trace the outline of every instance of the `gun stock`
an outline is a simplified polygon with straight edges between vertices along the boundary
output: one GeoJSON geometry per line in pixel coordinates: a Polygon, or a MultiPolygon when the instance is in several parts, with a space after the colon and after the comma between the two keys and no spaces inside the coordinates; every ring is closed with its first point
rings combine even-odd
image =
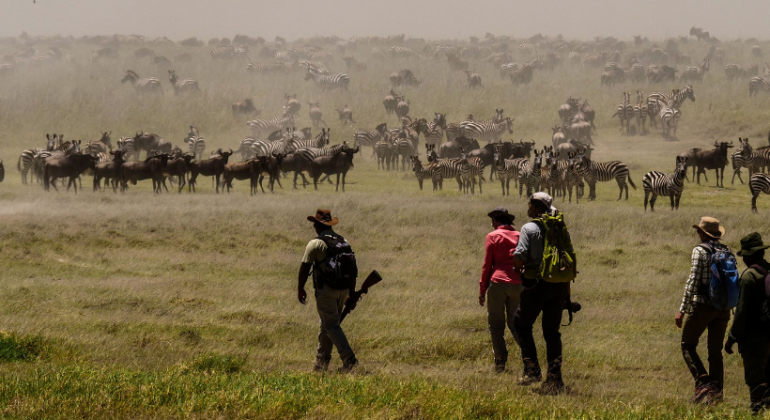
{"type": "Polygon", "coordinates": [[[340,324],[349,313],[355,309],[363,294],[367,293],[369,288],[380,282],[382,278],[376,270],[373,270],[366,278],[362,284],[361,288],[357,291],[352,292],[348,298],[340,318],[340,324]]]}

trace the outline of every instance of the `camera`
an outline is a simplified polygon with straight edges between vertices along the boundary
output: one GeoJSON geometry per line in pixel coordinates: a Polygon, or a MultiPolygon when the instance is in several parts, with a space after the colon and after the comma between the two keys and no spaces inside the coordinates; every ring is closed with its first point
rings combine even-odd
{"type": "Polygon", "coordinates": [[[564,310],[566,310],[570,312],[575,313],[579,312],[582,308],[581,304],[577,302],[574,302],[568,299],[565,304],[564,310]]]}

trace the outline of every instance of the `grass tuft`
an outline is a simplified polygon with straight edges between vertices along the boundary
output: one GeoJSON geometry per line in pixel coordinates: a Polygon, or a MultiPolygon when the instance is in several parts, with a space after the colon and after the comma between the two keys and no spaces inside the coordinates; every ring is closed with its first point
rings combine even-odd
{"type": "Polygon", "coordinates": [[[243,367],[247,360],[249,354],[243,355],[220,354],[214,353],[202,353],[193,359],[188,368],[183,366],[183,370],[192,370],[207,373],[221,373],[230,374],[238,372],[243,367]]]}
{"type": "Polygon", "coordinates": [[[0,332],[0,362],[34,361],[41,355],[44,344],[43,338],[39,337],[20,336],[12,332],[0,332]]]}

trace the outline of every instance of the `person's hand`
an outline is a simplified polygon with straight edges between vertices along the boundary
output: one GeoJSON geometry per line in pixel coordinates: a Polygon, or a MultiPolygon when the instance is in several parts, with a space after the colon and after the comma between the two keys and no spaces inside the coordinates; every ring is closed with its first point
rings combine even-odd
{"type": "Polygon", "coordinates": [[[684,315],[682,312],[678,312],[675,318],[675,323],[677,327],[681,329],[682,327],[682,326],[684,315]]]}
{"type": "Polygon", "coordinates": [[[485,303],[485,295],[484,293],[480,293],[479,296],[479,305],[483,307],[485,303]]]}
{"type": "Polygon", "coordinates": [[[303,287],[302,289],[298,289],[298,295],[297,293],[298,300],[302,305],[306,304],[307,294],[303,287]]]}
{"type": "Polygon", "coordinates": [[[726,343],[725,341],[724,349],[727,354],[733,354],[733,346],[735,343],[735,342],[732,337],[728,336],[726,343]]]}

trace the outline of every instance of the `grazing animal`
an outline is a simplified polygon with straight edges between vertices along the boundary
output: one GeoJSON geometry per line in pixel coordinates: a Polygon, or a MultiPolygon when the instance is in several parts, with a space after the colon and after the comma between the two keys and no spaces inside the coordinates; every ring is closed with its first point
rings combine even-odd
{"type": "Polygon", "coordinates": [[[246,122],[246,125],[250,127],[252,132],[252,137],[255,139],[263,139],[265,134],[283,130],[293,125],[294,121],[294,116],[280,116],[269,120],[257,119],[251,120],[246,122]]]}
{"type": "Polygon", "coordinates": [[[305,188],[309,183],[305,176],[305,172],[310,173],[311,169],[311,161],[307,160],[307,158],[301,154],[295,152],[285,156],[281,161],[280,166],[281,171],[286,173],[289,172],[294,172],[294,177],[293,188],[297,190],[297,180],[298,176],[301,176],[303,181],[303,188],[305,188]]]}
{"type": "Polygon", "coordinates": [[[749,174],[752,175],[753,173],[764,172],[768,166],[770,168],[770,147],[765,147],[754,150],[748,142],[748,138],[742,139],[738,138],[741,144],[741,153],[744,165],[749,169],[749,174]]]}
{"type": "Polygon", "coordinates": [[[322,118],[323,113],[320,109],[320,102],[316,101],[317,102],[308,102],[309,108],[310,106],[309,112],[309,116],[311,120],[314,127],[317,127],[320,122],[326,127],[327,125],[322,118]]]}
{"type": "Polygon", "coordinates": [[[663,136],[668,140],[672,140],[676,139],[676,131],[678,126],[678,122],[681,116],[681,113],[678,108],[668,106],[659,104],[659,116],[663,130],[663,136]]]}
{"type": "Polygon", "coordinates": [[[131,70],[127,70],[125,75],[121,82],[122,83],[129,81],[133,86],[137,92],[144,93],[163,93],[161,85],[158,79],[154,77],[144,78],[145,79],[140,78],[138,74],[131,70]]]}
{"type": "Polygon", "coordinates": [[[353,167],[353,155],[359,151],[358,147],[352,149],[345,147],[335,154],[328,156],[321,156],[312,160],[311,165],[311,170],[310,174],[313,178],[314,182],[314,187],[317,191],[317,184],[320,176],[324,174],[328,176],[333,175],[337,175],[337,180],[335,192],[339,191],[340,179],[340,174],[342,177],[342,191],[345,192],[346,173],[353,167]]]}
{"type": "Polygon", "coordinates": [[[664,105],[678,110],[687,98],[694,102],[695,100],[694,91],[691,85],[687,85],[684,90],[674,89],[671,95],[659,92],[654,92],[648,96],[647,100],[648,114],[651,125],[657,128],[657,119],[660,115],[661,109],[664,105]]]}
{"type": "Polygon", "coordinates": [[[36,156],[44,151],[38,148],[30,148],[22,151],[19,157],[17,164],[17,170],[20,172],[23,185],[27,185],[27,176],[30,171],[34,169],[36,156]]]}
{"type": "Polygon", "coordinates": [[[198,84],[198,82],[191,78],[183,79],[179,79],[174,70],[168,70],[169,76],[169,80],[171,83],[175,93],[176,94],[191,92],[199,92],[200,90],[198,84]]]}
{"type": "Polygon", "coordinates": [[[177,149],[179,153],[177,153],[175,157],[169,157],[166,163],[162,168],[162,184],[168,193],[165,181],[166,178],[177,177],[178,181],[178,193],[182,192],[183,188],[186,184],[186,180],[185,180],[189,167],[195,156],[189,153],[183,154],[182,155],[181,150],[177,149]]]}
{"type": "Polygon", "coordinates": [[[770,176],[766,174],[762,173],[757,173],[752,175],[749,181],[749,186],[752,196],[752,212],[757,214],[757,209],[756,202],[759,195],[762,191],[766,194],[770,194],[770,176]]]}
{"type": "Polygon", "coordinates": [[[661,172],[655,171],[648,172],[643,178],[643,184],[645,193],[644,206],[646,212],[649,197],[652,196],[649,200],[650,210],[654,212],[654,206],[658,195],[670,197],[671,205],[671,210],[678,209],[684,185],[684,180],[686,172],[686,166],[688,158],[679,156],[677,159],[677,166],[675,172],[667,175],[661,172]]]}
{"type": "Polygon", "coordinates": [[[376,145],[388,130],[386,123],[380,123],[374,130],[358,129],[354,134],[354,147],[371,146],[373,151],[372,156],[375,156],[376,152],[376,145]]]}
{"type": "Polygon", "coordinates": [[[625,189],[626,201],[628,198],[628,186],[625,181],[627,180],[635,190],[637,188],[630,177],[630,173],[626,164],[620,161],[600,162],[594,162],[586,155],[584,151],[578,150],[576,167],[579,173],[589,185],[589,201],[596,199],[595,187],[597,182],[606,182],[615,179],[620,190],[618,200],[622,198],[623,192],[625,189]]]}
{"type": "Polygon", "coordinates": [[[433,192],[443,188],[443,180],[437,164],[431,164],[424,166],[417,155],[410,157],[413,164],[413,171],[417,179],[421,192],[423,188],[423,179],[431,179],[433,184],[433,192]]]}
{"type": "Polygon", "coordinates": [[[405,69],[398,72],[392,73],[389,78],[393,86],[404,86],[402,85],[411,86],[418,86],[421,84],[421,80],[414,75],[412,71],[408,69],[405,69]]]}
{"type": "Polygon", "coordinates": [[[520,197],[522,196],[525,184],[526,186],[527,197],[531,195],[539,188],[542,172],[542,167],[543,153],[536,150],[534,152],[535,156],[532,162],[526,161],[519,166],[519,185],[520,197]]]}
{"type": "Polygon", "coordinates": [[[688,66],[685,70],[680,77],[680,80],[688,82],[691,81],[702,81],[705,73],[709,71],[709,66],[710,60],[707,56],[699,66],[688,66]]]}
{"type": "Polygon", "coordinates": [[[219,194],[220,178],[224,171],[224,167],[227,165],[229,157],[234,153],[231,148],[229,152],[225,152],[220,149],[217,152],[218,156],[197,162],[190,162],[189,169],[190,173],[190,177],[188,185],[188,193],[190,189],[195,193],[195,187],[198,175],[209,176],[214,177],[216,181],[216,193],[219,194]]]}
{"type": "Polygon", "coordinates": [[[476,73],[466,70],[465,72],[466,74],[469,88],[474,89],[478,87],[483,87],[482,84],[482,80],[480,75],[476,73]]]}
{"type": "Polygon", "coordinates": [[[343,108],[335,108],[339,115],[339,119],[343,125],[351,125],[357,123],[353,119],[352,115],[352,111],[346,103],[343,108]]]}
{"type": "Polygon", "coordinates": [[[143,133],[136,133],[133,139],[133,147],[136,159],[138,159],[140,152],[144,150],[147,154],[148,158],[151,150],[161,153],[167,153],[171,152],[172,146],[168,141],[155,134],[146,133],[142,132],[143,133]]]}
{"type": "MultiPolygon", "coordinates": [[[[455,178],[458,184],[459,191],[463,191],[463,182],[461,178],[462,174],[460,160],[459,158],[445,159],[439,159],[435,151],[435,146],[426,144],[427,158],[429,164],[435,164],[441,179],[448,179],[455,178]]],[[[442,184],[439,188],[443,188],[442,184]]]]}
{"type": "Polygon", "coordinates": [[[283,108],[284,109],[283,116],[297,116],[301,108],[300,102],[296,99],[298,95],[294,94],[290,95],[285,93],[284,99],[287,101],[283,108]]]}
{"type": "Polygon", "coordinates": [[[188,145],[189,149],[189,153],[193,156],[195,160],[200,161],[202,160],[202,155],[206,147],[205,142],[203,138],[196,135],[191,137],[185,138],[184,141],[188,145]]]}
{"type": "Polygon", "coordinates": [[[700,185],[700,174],[712,169],[716,171],[716,186],[724,188],[723,180],[724,176],[724,169],[727,165],[728,161],[728,148],[733,148],[733,143],[721,142],[715,142],[713,150],[700,150],[694,153],[694,159],[688,159],[692,166],[697,169],[697,177],[696,175],[697,184],[700,185]]]}
{"type": "Polygon", "coordinates": [[[501,139],[503,132],[507,130],[509,134],[513,134],[512,125],[514,120],[507,116],[505,119],[497,123],[493,122],[466,121],[460,124],[460,135],[467,138],[475,139],[479,141],[495,142],[501,139]]]}
{"type": "Polygon", "coordinates": [[[223,174],[223,184],[227,189],[228,194],[233,187],[231,182],[235,179],[240,180],[250,180],[250,195],[254,195],[258,191],[257,186],[261,175],[264,171],[260,159],[256,158],[244,162],[230,163],[225,166],[223,174]]]}
{"type": "Polygon", "coordinates": [[[386,95],[383,101],[383,106],[385,107],[386,113],[390,114],[395,112],[397,106],[402,97],[391,89],[388,95],[386,95]]]}
{"type": "Polygon", "coordinates": [[[509,189],[510,180],[512,179],[516,180],[518,177],[518,160],[513,160],[505,159],[501,146],[496,146],[493,157],[498,178],[501,184],[502,192],[503,196],[509,195],[509,189]]]}
{"type": "Polygon", "coordinates": [[[618,107],[615,114],[611,115],[613,119],[616,115],[620,121],[620,133],[623,134],[625,129],[625,133],[629,135],[630,129],[630,122],[633,118],[634,114],[633,108],[630,104],[630,93],[623,92],[624,100],[618,107]]]}
{"type": "Polygon", "coordinates": [[[400,119],[407,117],[410,110],[409,106],[410,102],[406,99],[402,97],[401,97],[398,102],[395,109],[396,116],[400,119]]]}
{"type": "Polygon", "coordinates": [[[770,78],[761,76],[752,77],[749,82],[749,93],[751,97],[756,96],[760,92],[770,92],[770,78]]]}
{"type": "Polygon", "coordinates": [[[637,126],[639,134],[645,134],[647,131],[645,125],[648,114],[647,106],[644,102],[644,96],[642,92],[637,91],[637,104],[633,107],[633,111],[637,126]]]}
{"type": "Polygon", "coordinates": [[[108,153],[112,156],[112,160],[108,162],[97,163],[94,168],[93,185],[93,190],[96,191],[102,188],[100,184],[102,179],[105,179],[105,187],[108,185],[109,181],[113,180],[113,191],[116,192],[118,185],[118,181],[122,179],[122,166],[125,162],[123,156],[123,149],[117,149],[108,153]]]}
{"type": "Polygon", "coordinates": [[[135,150],[134,143],[134,137],[121,137],[117,143],[118,148],[123,150],[123,159],[125,160],[134,155],[135,160],[139,157],[135,150]]]}
{"type": "Polygon", "coordinates": [[[57,156],[46,159],[44,166],[43,182],[45,191],[49,191],[51,185],[57,192],[56,181],[59,178],[69,178],[67,186],[67,191],[69,191],[70,186],[74,186],[75,193],[77,193],[77,180],[83,172],[89,169],[94,169],[97,158],[91,155],[75,153],[70,153],[62,156],[57,156]]]}
{"type": "Polygon", "coordinates": [[[304,81],[313,80],[316,85],[323,90],[339,89],[347,92],[350,80],[348,75],[344,73],[340,73],[326,76],[325,75],[321,75],[309,68],[308,67],[304,81]]]}
{"type": "Polygon", "coordinates": [[[168,160],[168,154],[155,152],[155,154],[147,157],[143,162],[124,162],[121,169],[122,172],[121,191],[127,191],[129,182],[135,186],[138,180],[152,179],[154,193],[160,193],[163,177],[163,170],[168,160]]]}
{"type": "Polygon", "coordinates": [[[651,65],[648,70],[647,75],[648,80],[652,83],[674,82],[676,78],[676,69],[667,65],[658,66],[656,65],[651,65]]]}
{"type": "Polygon", "coordinates": [[[249,116],[253,115],[258,116],[262,113],[254,106],[253,100],[248,98],[238,102],[233,103],[231,107],[232,108],[233,118],[240,114],[249,116]]]}

